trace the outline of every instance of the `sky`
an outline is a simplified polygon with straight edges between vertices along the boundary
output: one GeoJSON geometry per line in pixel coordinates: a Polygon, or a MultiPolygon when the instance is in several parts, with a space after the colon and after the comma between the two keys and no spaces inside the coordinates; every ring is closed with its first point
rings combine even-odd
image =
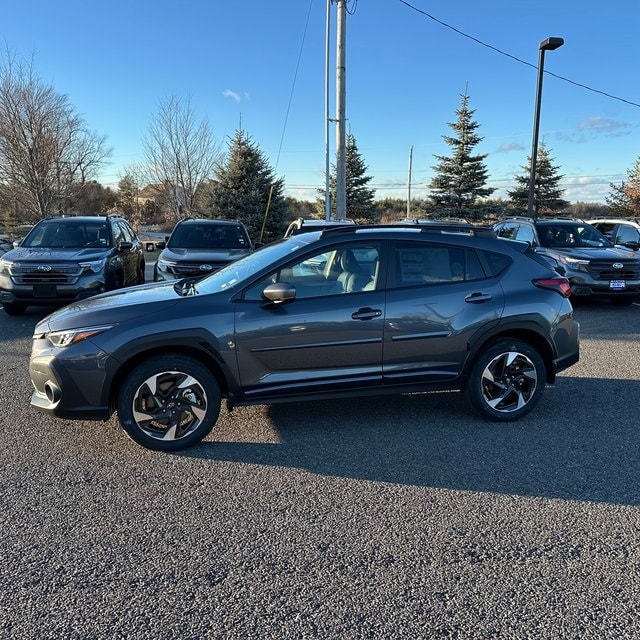
{"type": "MultiPolygon", "coordinates": [[[[496,189],[493,197],[505,197],[531,156],[539,44],[548,37],[562,37],[565,45],[545,54],[539,134],[563,178],[564,197],[571,202],[603,202],[612,184],[623,181],[640,155],[640,2],[636,0],[491,0],[349,0],[346,27],[346,118],[378,198],[406,198],[410,176],[413,198],[426,198],[437,155],[452,155],[443,137],[451,134],[463,93],[467,95],[482,140],[473,152],[487,154],[488,186],[496,189]]],[[[239,126],[262,151],[278,177],[284,178],[287,195],[312,201],[325,183],[326,134],[325,95],[329,76],[329,120],[336,116],[336,4],[330,5],[329,71],[326,75],[327,0],[182,0],[176,3],[165,0],[1,0],[0,34],[4,51],[31,59],[37,75],[67,97],[92,131],[105,135],[112,153],[98,180],[114,186],[130,165],[143,161],[143,141],[160,102],[174,96],[188,101],[199,119],[206,120],[224,151],[239,126]]],[[[330,162],[335,162],[335,125],[330,121],[328,143],[330,162]]]]}

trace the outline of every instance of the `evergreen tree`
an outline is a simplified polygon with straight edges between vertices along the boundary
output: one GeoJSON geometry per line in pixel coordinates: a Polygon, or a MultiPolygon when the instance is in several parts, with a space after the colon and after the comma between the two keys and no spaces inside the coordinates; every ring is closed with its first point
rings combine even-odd
{"type": "Polygon", "coordinates": [[[475,111],[470,109],[468,103],[469,99],[466,93],[461,95],[461,106],[456,111],[457,121],[449,124],[457,136],[443,136],[444,141],[452,148],[453,153],[452,157],[437,155],[433,156],[439,161],[433,168],[436,174],[429,184],[431,190],[430,199],[435,206],[458,209],[474,205],[477,199],[491,195],[495,189],[486,187],[487,177],[487,169],[484,161],[488,154],[472,155],[472,149],[484,139],[475,132],[479,125],[473,118],[475,111]]]}
{"type": "Polygon", "coordinates": [[[210,186],[208,213],[211,218],[236,219],[244,223],[254,241],[265,242],[282,236],[284,232],[287,207],[283,193],[285,181],[281,178],[277,179],[264,154],[245,131],[237,130],[233,138],[229,140],[227,157],[216,170],[216,178],[210,186]]]}
{"type": "MultiPolygon", "coordinates": [[[[558,186],[564,176],[558,174],[559,166],[553,165],[549,151],[543,141],[538,148],[536,165],[534,189],[534,206],[535,218],[541,214],[555,212],[569,207],[569,202],[561,198],[565,191],[558,186]]],[[[528,202],[531,164],[531,157],[528,156],[528,165],[522,167],[524,174],[514,177],[518,185],[512,190],[507,192],[513,205],[522,211],[526,211],[528,207],[528,202]]]]}
{"type": "MultiPolygon", "coordinates": [[[[346,138],[345,145],[346,203],[347,217],[351,218],[360,224],[374,223],[376,219],[375,190],[367,186],[373,177],[365,175],[368,168],[359,152],[354,134],[348,133],[346,138]]],[[[337,169],[334,163],[329,183],[331,198],[331,213],[333,217],[336,213],[336,177],[337,169]]],[[[324,212],[324,190],[318,190],[321,195],[319,202],[324,212]]]]}
{"type": "Polygon", "coordinates": [[[640,156],[632,167],[627,173],[627,182],[623,181],[618,185],[610,182],[611,193],[605,197],[606,204],[609,206],[611,214],[622,217],[636,217],[640,215],[640,156]]]}

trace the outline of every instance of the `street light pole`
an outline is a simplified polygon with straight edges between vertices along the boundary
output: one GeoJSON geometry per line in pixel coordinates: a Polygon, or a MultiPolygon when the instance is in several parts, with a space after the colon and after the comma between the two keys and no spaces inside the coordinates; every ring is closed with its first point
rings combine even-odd
{"type": "Polygon", "coordinates": [[[539,130],[540,113],[544,67],[544,59],[545,51],[555,50],[564,44],[564,39],[557,37],[550,37],[540,43],[539,48],[539,57],[535,108],[534,117],[532,148],[531,156],[527,214],[533,218],[537,217],[534,207],[535,181],[539,130]]]}

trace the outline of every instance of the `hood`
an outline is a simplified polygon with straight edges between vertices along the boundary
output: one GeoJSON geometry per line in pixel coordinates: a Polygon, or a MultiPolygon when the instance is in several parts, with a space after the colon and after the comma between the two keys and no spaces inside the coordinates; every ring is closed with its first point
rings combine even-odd
{"type": "Polygon", "coordinates": [[[238,259],[251,252],[251,248],[224,249],[220,248],[216,249],[195,249],[173,248],[165,248],[160,255],[160,259],[171,261],[192,262],[206,263],[209,262],[213,263],[230,262],[238,259]]]}
{"type": "Polygon", "coordinates": [[[86,326],[121,323],[150,314],[161,314],[184,298],[178,294],[174,288],[174,283],[152,283],[100,294],[87,299],[70,304],[54,312],[42,320],[36,327],[36,332],[48,330],[61,330],[86,326]]]}
{"type": "Polygon", "coordinates": [[[25,263],[42,263],[73,262],[97,260],[104,258],[110,251],[103,248],[70,248],[66,249],[62,248],[28,248],[18,247],[9,251],[2,256],[4,260],[19,261],[25,263]]]}
{"type": "Polygon", "coordinates": [[[638,260],[638,253],[625,247],[616,246],[614,247],[588,248],[552,248],[547,250],[550,255],[557,254],[568,257],[583,260],[610,260],[617,261],[630,259],[634,261],[638,260]]]}

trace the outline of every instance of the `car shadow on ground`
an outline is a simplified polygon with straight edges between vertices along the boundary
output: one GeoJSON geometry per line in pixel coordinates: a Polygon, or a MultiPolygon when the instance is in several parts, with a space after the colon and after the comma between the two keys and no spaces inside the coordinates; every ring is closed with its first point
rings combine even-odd
{"type": "Polygon", "coordinates": [[[264,408],[264,419],[269,421],[273,436],[252,434],[253,442],[229,440],[228,423],[242,418],[243,407],[223,416],[208,441],[179,455],[202,459],[294,468],[328,476],[437,488],[636,505],[640,503],[640,465],[637,412],[634,398],[640,397],[640,381],[564,377],[547,390],[533,413],[517,422],[500,424],[483,421],[470,412],[462,395],[455,392],[277,405],[264,408]]]}

